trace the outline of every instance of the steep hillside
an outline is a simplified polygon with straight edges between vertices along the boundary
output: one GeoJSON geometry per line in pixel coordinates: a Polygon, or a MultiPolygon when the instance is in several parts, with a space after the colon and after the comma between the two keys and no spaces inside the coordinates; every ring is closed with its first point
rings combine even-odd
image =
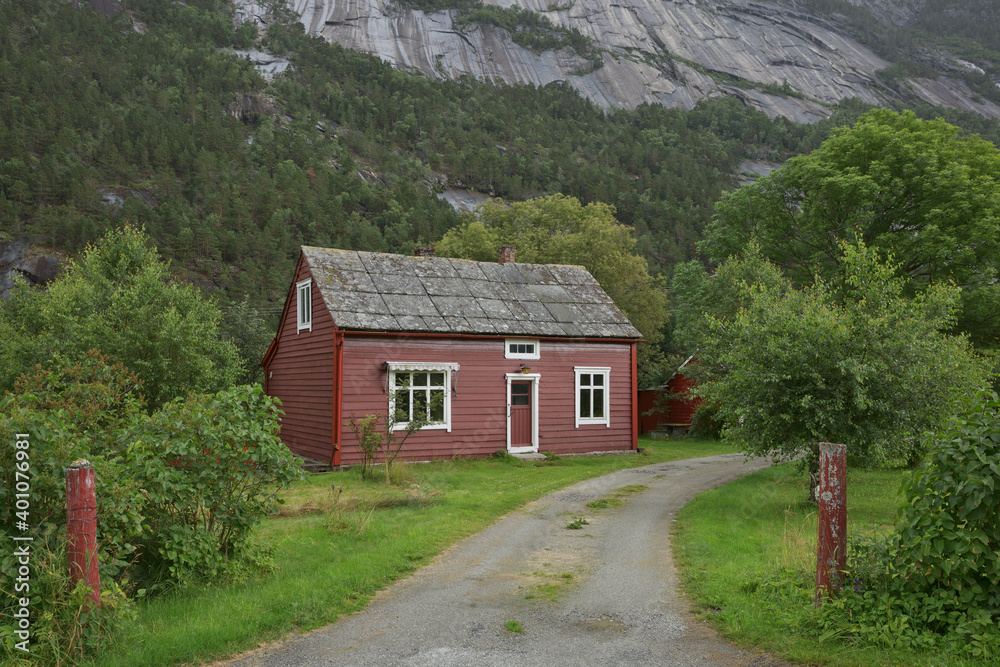
{"type": "Polygon", "coordinates": [[[724,100],[686,114],[657,106],[607,113],[564,86],[506,87],[469,81],[434,81],[400,72],[375,59],[304,35],[296,25],[272,20],[264,36],[250,23],[235,25],[229,4],[220,0],[190,0],[185,3],[131,0],[104,13],[57,0],[0,3],[0,188],[0,243],[30,238],[41,245],[74,251],[124,222],[143,226],[182,275],[227,295],[280,300],[299,244],[407,252],[418,242],[433,242],[459,220],[453,208],[437,197],[454,188],[517,199],[558,192],[617,205],[619,217],[633,227],[654,268],[691,257],[716,197],[732,184],[731,173],[746,153],[781,156],[816,144],[816,130],[800,130],[724,100]],[[285,72],[270,81],[261,76],[247,56],[279,53],[285,72]]]}
{"type": "Polygon", "coordinates": [[[995,110],[1000,101],[1000,5],[992,0],[818,0],[793,0],[832,17],[845,29],[894,65],[878,73],[882,80],[896,95],[896,106],[921,102],[973,111],[995,119],[995,110]]]}
{"type": "MultiPolygon", "coordinates": [[[[471,203],[492,195],[517,200],[556,192],[615,205],[619,219],[632,227],[651,269],[669,272],[674,263],[697,256],[696,245],[722,191],[736,186],[736,173],[760,171],[759,160],[780,161],[818,146],[833,126],[852,122],[866,107],[853,98],[822,109],[833,116],[807,125],[769,117],[730,94],[702,101],[689,111],[652,104],[629,109],[602,107],[580,96],[570,81],[522,86],[422,76],[304,33],[296,15],[238,13],[229,1],[91,0],[89,4],[50,0],[0,3],[0,215],[0,280],[25,270],[25,257],[7,251],[30,242],[52,250],[73,252],[124,223],[144,226],[179,274],[228,299],[248,297],[253,305],[283,300],[288,273],[300,244],[409,253],[417,242],[435,242],[460,219],[448,201],[471,203]]],[[[513,26],[518,41],[543,51],[554,39],[570,57],[587,62],[607,57],[578,32],[551,30],[534,13],[493,14],[479,7],[466,16],[513,26]],[[545,28],[520,36],[516,24],[545,28]]],[[[1000,142],[1000,124],[971,113],[924,106],[922,116],[939,116],[1000,142]]],[[[780,85],[770,97],[806,104],[780,85]]]]}
{"type": "MultiPolygon", "coordinates": [[[[689,109],[702,99],[731,95],[770,116],[782,116],[802,123],[830,116],[830,105],[851,97],[875,105],[899,105],[918,100],[1000,118],[1000,95],[984,97],[968,74],[988,75],[983,65],[955,57],[962,49],[938,39],[962,33],[966,26],[942,0],[880,0],[874,3],[857,0],[791,0],[784,2],[758,2],[751,0],[569,0],[526,0],[474,2],[470,0],[288,0],[288,7],[299,17],[307,33],[377,57],[402,69],[417,71],[431,78],[456,79],[466,76],[503,83],[544,85],[562,81],[600,106],[634,108],[646,102],[689,109]],[[911,62],[910,55],[897,48],[900,35],[917,35],[928,48],[924,68],[893,71],[892,66],[911,62]]],[[[264,2],[237,0],[245,15],[268,21],[264,2]]],[[[983,5],[982,16],[965,8],[957,13],[995,20],[999,10],[983,5]]],[[[977,62],[990,54],[977,54],[977,62]]]]}

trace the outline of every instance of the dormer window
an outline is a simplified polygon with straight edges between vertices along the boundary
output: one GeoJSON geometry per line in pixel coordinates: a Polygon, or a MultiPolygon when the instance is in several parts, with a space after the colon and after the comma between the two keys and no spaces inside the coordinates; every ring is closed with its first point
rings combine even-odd
{"type": "Polygon", "coordinates": [[[308,329],[311,333],[312,321],[311,282],[310,278],[297,283],[297,332],[308,329]]]}
{"type": "Polygon", "coordinates": [[[505,358],[510,359],[540,359],[539,348],[539,341],[527,339],[505,339],[505,358]]]}

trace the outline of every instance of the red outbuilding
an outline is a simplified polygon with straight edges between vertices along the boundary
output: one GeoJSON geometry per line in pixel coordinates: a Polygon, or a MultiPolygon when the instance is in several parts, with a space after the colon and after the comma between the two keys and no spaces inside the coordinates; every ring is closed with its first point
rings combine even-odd
{"type": "Polygon", "coordinates": [[[695,361],[693,354],[675,371],[664,387],[639,391],[638,396],[640,415],[640,433],[666,432],[674,436],[683,435],[691,428],[694,414],[701,404],[702,399],[690,397],[690,393],[696,383],[694,379],[684,374],[684,369],[695,361]]]}
{"type": "Polygon", "coordinates": [[[295,454],[336,465],[357,463],[360,459],[349,418],[375,414],[397,416],[397,429],[419,415],[431,422],[408,439],[402,457],[413,460],[490,455],[501,449],[512,453],[549,452],[557,454],[635,450],[639,431],[636,383],[636,348],[640,335],[591,275],[583,267],[514,263],[513,248],[504,246],[498,263],[434,257],[432,251],[415,257],[303,246],[277,333],[263,361],[266,393],[283,401],[282,439],[295,454]]]}

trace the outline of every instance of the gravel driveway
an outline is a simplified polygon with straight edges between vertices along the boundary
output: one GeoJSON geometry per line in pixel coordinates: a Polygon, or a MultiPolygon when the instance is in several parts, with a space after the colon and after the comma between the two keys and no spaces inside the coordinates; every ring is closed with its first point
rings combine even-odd
{"type": "Polygon", "coordinates": [[[455,545],[424,568],[378,594],[367,609],[325,627],[243,655],[219,665],[262,666],[511,666],[562,665],[781,666],[784,662],[731,646],[686,611],[686,603],[679,599],[669,540],[670,527],[676,512],[697,493],[769,465],[763,459],[744,463],[743,455],[736,454],[664,463],[624,470],[563,489],[503,518],[491,527],[455,545]],[[587,506],[590,501],[608,497],[629,486],[621,506],[597,510],[587,506]],[[588,521],[578,529],[566,528],[577,517],[588,521]]]}

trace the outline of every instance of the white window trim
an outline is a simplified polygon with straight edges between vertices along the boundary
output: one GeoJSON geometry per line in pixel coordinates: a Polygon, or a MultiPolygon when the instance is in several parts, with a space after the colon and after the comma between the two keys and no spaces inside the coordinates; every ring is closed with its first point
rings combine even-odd
{"type": "Polygon", "coordinates": [[[296,283],[297,333],[305,330],[312,331],[312,311],[311,288],[311,279],[307,279],[296,283]],[[307,320],[304,318],[303,307],[303,303],[307,303],[309,307],[309,316],[307,320]]]}
{"type": "Polygon", "coordinates": [[[575,378],[574,387],[574,396],[575,412],[574,416],[575,424],[578,429],[581,425],[604,425],[610,429],[610,367],[574,367],[575,378]],[[604,375],[604,417],[598,418],[580,418],[580,376],[583,374],[600,374],[604,375]]]}
{"type": "Polygon", "coordinates": [[[504,340],[505,359],[525,359],[536,360],[540,358],[540,345],[538,339],[527,339],[509,338],[504,340]],[[534,345],[534,353],[513,353],[509,351],[510,343],[529,343],[534,345]]]}
{"type": "Polygon", "coordinates": [[[428,371],[437,370],[458,371],[460,367],[459,363],[443,362],[406,362],[386,361],[385,364],[390,371],[402,370],[400,371],[428,371]]]}
{"type": "Polygon", "coordinates": [[[519,453],[538,452],[539,440],[539,419],[538,402],[540,378],[540,373],[506,373],[507,427],[506,446],[509,453],[519,453]],[[511,383],[518,380],[527,380],[532,382],[531,406],[532,410],[531,439],[532,445],[524,447],[511,447],[511,410],[512,406],[511,395],[511,383]]]}
{"type": "MultiPolygon", "coordinates": [[[[457,373],[460,367],[458,363],[436,362],[402,362],[386,361],[386,388],[388,396],[388,405],[389,415],[395,415],[395,375],[396,371],[403,372],[423,371],[430,372],[441,372],[445,373],[444,388],[444,422],[429,424],[419,430],[445,430],[450,433],[452,429],[451,419],[452,385],[452,373],[457,373]]],[[[410,422],[398,422],[393,425],[393,431],[405,430],[410,422]]]]}

